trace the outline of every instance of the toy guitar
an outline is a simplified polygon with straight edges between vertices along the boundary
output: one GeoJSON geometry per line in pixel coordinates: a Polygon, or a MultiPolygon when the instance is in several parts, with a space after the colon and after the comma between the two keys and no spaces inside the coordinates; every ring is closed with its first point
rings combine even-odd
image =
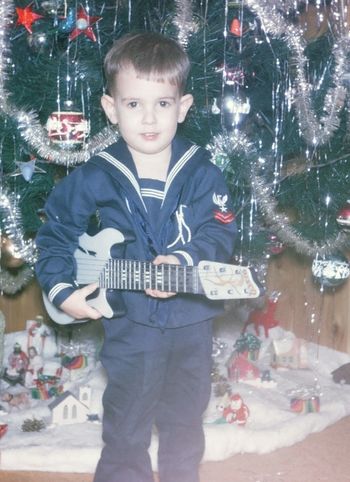
{"type": "MultiPolygon", "coordinates": [[[[115,317],[115,312],[108,302],[108,290],[122,290],[143,291],[148,288],[171,292],[204,295],[209,299],[214,300],[253,298],[260,296],[264,291],[255,279],[255,273],[247,267],[208,261],[200,261],[198,266],[186,266],[167,264],[155,265],[148,261],[142,261],[112,258],[111,251],[115,245],[120,245],[126,242],[124,235],[119,231],[113,228],[106,228],[94,236],[90,236],[85,233],[79,239],[79,248],[75,251],[74,256],[77,263],[77,281],[79,285],[85,285],[97,282],[99,288],[87,302],[107,318],[115,317]]],[[[44,293],[43,297],[46,309],[50,317],[59,324],[66,324],[85,321],[83,320],[76,320],[54,306],[44,293]]]]}

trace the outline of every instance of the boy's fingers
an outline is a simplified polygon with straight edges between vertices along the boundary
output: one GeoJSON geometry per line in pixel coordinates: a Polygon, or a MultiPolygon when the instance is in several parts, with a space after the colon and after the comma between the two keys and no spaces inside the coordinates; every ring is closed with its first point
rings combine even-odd
{"type": "Polygon", "coordinates": [[[88,285],[81,288],[81,292],[84,296],[85,297],[94,292],[98,287],[97,283],[93,283],[93,284],[88,285]]]}

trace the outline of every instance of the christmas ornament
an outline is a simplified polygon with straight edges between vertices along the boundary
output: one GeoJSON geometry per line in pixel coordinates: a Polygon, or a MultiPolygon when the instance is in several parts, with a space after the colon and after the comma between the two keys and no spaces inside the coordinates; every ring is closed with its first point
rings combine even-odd
{"type": "Polygon", "coordinates": [[[347,200],[347,201],[344,207],[340,209],[340,210],[337,215],[336,220],[339,226],[346,232],[350,232],[350,200],[347,200]]]}
{"type": "Polygon", "coordinates": [[[75,147],[83,144],[88,136],[90,128],[89,123],[84,117],[82,112],[71,110],[66,111],[62,110],[51,113],[47,121],[46,126],[50,140],[54,143],[67,148],[75,147]]]}
{"type": "Polygon", "coordinates": [[[46,32],[35,32],[27,36],[27,42],[32,51],[39,53],[41,53],[50,46],[49,38],[46,32]]]}
{"type": "Polygon", "coordinates": [[[23,9],[24,8],[16,8],[16,12],[18,16],[17,23],[17,25],[23,25],[31,35],[32,33],[32,24],[36,21],[42,18],[43,18],[43,16],[32,11],[32,4],[29,5],[23,9]]]}
{"type": "Polygon", "coordinates": [[[238,85],[243,86],[244,84],[244,73],[242,69],[235,67],[230,67],[226,65],[219,65],[221,66],[215,68],[215,72],[218,73],[222,74],[222,75],[225,85],[238,85]]]}
{"type": "Polygon", "coordinates": [[[229,28],[230,33],[234,35],[234,36],[241,37],[242,35],[242,27],[240,22],[239,19],[235,18],[234,18],[231,23],[230,26],[230,30],[229,28]]]}
{"type": "Polygon", "coordinates": [[[63,0],[46,0],[41,2],[41,8],[50,15],[56,15],[58,11],[63,5],[63,0]]]}
{"type": "Polygon", "coordinates": [[[221,112],[221,111],[217,103],[217,98],[214,98],[213,103],[211,109],[212,114],[217,115],[221,112]]]}
{"type": "Polygon", "coordinates": [[[73,31],[75,25],[76,13],[76,9],[71,7],[68,11],[67,16],[59,19],[58,22],[58,32],[63,33],[69,33],[73,31]]]}
{"type": "Polygon", "coordinates": [[[332,288],[336,287],[340,285],[349,277],[350,273],[350,267],[349,263],[347,259],[344,255],[340,254],[334,254],[330,255],[318,256],[313,260],[312,267],[312,273],[315,280],[324,287],[328,288],[332,288]]]}
{"type": "Polygon", "coordinates": [[[212,357],[215,358],[223,354],[225,351],[227,347],[227,344],[219,338],[213,337],[213,344],[212,357]]]}
{"type": "Polygon", "coordinates": [[[93,33],[92,25],[99,21],[102,17],[94,16],[89,16],[85,10],[81,5],[76,16],[76,21],[74,29],[69,36],[69,40],[75,40],[79,35],[83,34],[93,41],[96,41],[96,37],[94,31],[93,33]]]}
{"type": "Polygon", "coordinates": [[[23,266],[24,262],[17,250],[12,240],[5,236],[1,236],[1,249],[0,264],[2,268],[18,268],[23,266]]]}
{"type": "Polygon", "coordinates": [[[268,237],[267,248],[270,254],[275,255],[281,254],[285,249],[285,246],[279,239],[275,234],[272,233],[268,235],[268,237]]]}
{"type": "Polygon", "coordinates": [[[236,128],[242,125],[250,111],[250,101],[242,90],[232,89],[228,89],[226,88],[222,102],[223,122],[223,127],[229,130],[236,128]]]}
{"type": "Polygon", "coordinates": [[[21,175],[27,182],[31,181],[33,174],[36,173],[46,174],[46,171],[42,169],[37,166],[36,165],[37,160],[33,158],[29,161],[24,162],[18,161],[15,162],[15,163],[17,167],[16,171],[10,174],[11,177],[15,177],[21,175]]]}

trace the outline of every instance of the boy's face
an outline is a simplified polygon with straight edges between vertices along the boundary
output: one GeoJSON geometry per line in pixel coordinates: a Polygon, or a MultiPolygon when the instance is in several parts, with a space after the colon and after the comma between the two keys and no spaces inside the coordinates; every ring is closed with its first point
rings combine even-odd
{"type": "Polygon", "coordinates": [[[163,156],[170,155],[172,141],[177,129],[177,124],[183,122],[189,109],[192,105],[193,99],[190,93],[181,97],[177,86],[170,84],[168,80],[164,79],[164,83],[139,77],[132,66],[120,70],[116,77],[113,96],[104,95],[101,100],[104,111],[112,124],[118,124],[119,130],[134,158],[139,158],[141,153],[143,157],[150,155],[153,159],[159,154],[159,160],[163,160],[163,156]]]}

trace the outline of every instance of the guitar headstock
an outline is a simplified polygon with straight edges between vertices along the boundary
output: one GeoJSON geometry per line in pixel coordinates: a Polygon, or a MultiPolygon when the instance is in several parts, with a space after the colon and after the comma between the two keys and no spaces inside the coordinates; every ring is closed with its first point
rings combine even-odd
{"type": "Polygon", "coordinates": [[[256,278],[255,272],[247,267],[237,265],[233,265],[207,261],[200,261],[198,265],[198,274],[204,291],[207,298],[213,300],[240,299],[257,298],[263,294],[264,290],[256,278]]]}

